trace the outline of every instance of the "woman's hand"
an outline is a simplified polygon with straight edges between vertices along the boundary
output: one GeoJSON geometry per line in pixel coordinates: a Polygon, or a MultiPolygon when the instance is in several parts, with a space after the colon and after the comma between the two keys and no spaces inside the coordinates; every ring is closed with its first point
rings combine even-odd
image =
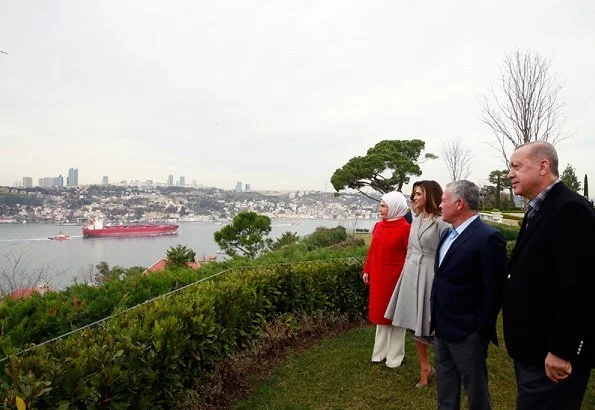
{"type": "Polygon", "coordinates": [[[363,273],[362,278],[362,279],[364,283],[364,284],[369,285],[369,275],[367,273],[363,273]]]}

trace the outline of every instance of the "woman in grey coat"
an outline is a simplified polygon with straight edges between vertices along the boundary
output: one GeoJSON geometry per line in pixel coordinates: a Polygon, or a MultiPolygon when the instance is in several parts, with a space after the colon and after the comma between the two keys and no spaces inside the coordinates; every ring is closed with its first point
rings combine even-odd
{"type": "Polygon", "coordinates": [[[434,264],[436,252],[441,234],[451,226],[442,220],[439,206],[443,190],[436,181],[419,181],[415,187],[412,196],[412,207],[417,216],[413,220],[411,228],[405,264],[386,311],[385,317],[392,320],[392,325],[412,330],[420,365],[420,374],[419,381],[416,385],[417,388],[426,386],[434,375],[434,371],[428,360],[427,346],[433,343],[433,337],[430,333],[430,301],[431,291],[434,275],[434,264]]]}

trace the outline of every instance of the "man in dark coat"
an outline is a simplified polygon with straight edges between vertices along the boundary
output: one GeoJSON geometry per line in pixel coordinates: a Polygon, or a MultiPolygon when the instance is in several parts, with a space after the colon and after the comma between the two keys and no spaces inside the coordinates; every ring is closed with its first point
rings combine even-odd
{"type": "Polygon", "coordinates": [[[436,363],[438,390],[438,409],[460,409],[461,383],[467,393],[469,409],[491,409],[491,401],[488,386],[486,359],[490,340],[497,344],[496,321],[502,302],[502,295],[506,274],[506,250],[505,239],[500,231],[482,222],[478,217],[479,188],[470,181],[456,181],[447,185],[440,204],[443,220],[452,224],[452,230],[446,231],[441,240],[437,251],[431,301],[431,325],[436,335],[436,363]]]}
{"type": "Polygon", "coordinates": [[[509,265],[503,304],[504,335],[507,349],[514,362],[518,390],[517,409],[580,409],[595,357],[595,340],[593,336],[595,313],[593,254],[595,250],[595,212],[587,200],[571,190],[559,180],[557,152],[550,143],[539,141],[518,146],[511,157],[509,175],[515,194],[528,198],[527,210],[509,265]]]}

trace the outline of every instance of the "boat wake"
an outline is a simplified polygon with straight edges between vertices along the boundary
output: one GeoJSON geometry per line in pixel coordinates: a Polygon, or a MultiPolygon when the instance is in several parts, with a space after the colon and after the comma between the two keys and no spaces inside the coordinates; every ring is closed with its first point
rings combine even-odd
{"type": "Polygon", "coordinates": [[[0,242],[22,242],[41,241],[49,241],[48,237],[45,237],[41,238],[34,238],[14,239],[4,239],[0,240],[0,242]]]}
{"type": "MultiPolygon", "coordinates": [[[[50,241],[49,237],[43,237],[41,238],[29,238],[9,239],[0,239],[0,242],[6,243],[17,242],[29,242],[46,241],[50,241]]],[[[78,238],[82,238],[82,235],[74,235],[70,236],[71,239],[78,238]]]]}

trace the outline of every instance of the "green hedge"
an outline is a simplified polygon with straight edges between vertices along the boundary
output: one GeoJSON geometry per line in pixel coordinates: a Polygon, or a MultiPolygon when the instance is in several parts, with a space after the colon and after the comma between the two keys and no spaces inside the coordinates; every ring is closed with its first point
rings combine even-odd
{"type": "Polygon", "coordinates": [[[114,280],[97,287],[81,284],[76,284],[62,291],[48,293],[42,297],[34,293],[31,298],[14,300],[9,297],[4,298],[0,303],[0,359],[11,352],[24,346],[28,343],[39,343],[102,319],[118,311],[134,306],[147,300],[189,284],[211,273],[207,270],[196,271],[191,269],[181,268],[167,271],[152,275],[147,275],[137,272],[128,276],[121,280],[114,280]]]}
{"type": "Polygon", "coordinates": [[[28,407],[95,408],[168,408],[175,402],[176,394],[206,370],[211,369],[223,358],[245,344],[261,332],[266,322],[285,312],[307,313],[317,311],[342,312],[357,318],[367,311],[367,288],[361,284],[362,258],[267,266],[235,270],[216,280],[204,282],[119,315],[109,321],[17,356],[11,356],[5,366],[1,381],[5,404],[14,402],[16,396],[24,398],[28,407]]]}
{"type": "Polygon", "coordinates": [[[91,286],[84,284],[76,284],[62,291],[54,292],[41,296],[34,294],[31,298],[14,300],[8,297],[0,300],[0,359],[30,343],[38,344],[104,318],[112,314],[174,290],[227,269],[245,266],[259,266],[263,264],[284,263],[291,261],[306,261],[353,257],[366,257],[367,246],[346,243],[340,250],[320,249],[305,253],[301,244],[284,247],[277,251],[268,253],[255,261],[241,258],[215,263],[203,264],[198,271],[185,268],[168,269],[157,274],[143,275],[141,270],[128,269],[122,279],[113,275],[109,275],[111,280],[99,286],[91,286]]]}
{"type": "Polygon", "coordinates": [[[506,213],[504,216],[505,218],[511,220],[522,221],[524,218],[524,213],[520,213],[515,215],[506,213]]]}
{"type": "Polygon", "coordinates": [[[502,232],[506,240],[507,241],[516,240],[517,237],[520,230],[520,227],[516,225],[512,225],[499,223],[491,222],[488,221],[487,223],[493,226],[502,232]]]}

